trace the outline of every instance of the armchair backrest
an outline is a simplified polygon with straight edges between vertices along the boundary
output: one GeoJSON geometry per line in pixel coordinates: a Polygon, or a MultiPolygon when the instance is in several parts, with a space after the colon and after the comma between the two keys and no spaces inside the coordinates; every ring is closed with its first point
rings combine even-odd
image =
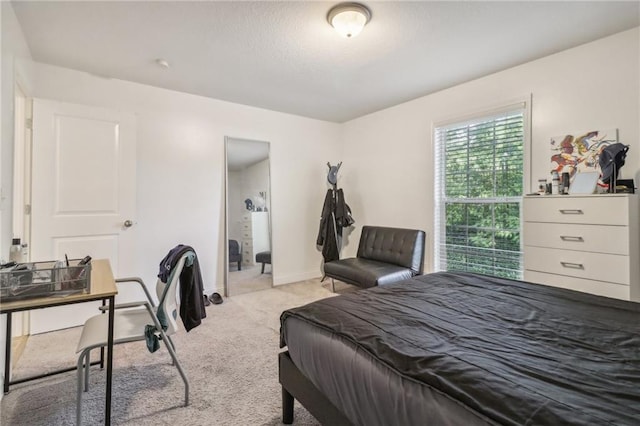
{"type": "Polygon", "coordinates": [[[181,256],[178,262],[171,272],[168,279],[168,283],[165,283],[158,279],[156,285],[156,291],[159,302],[157,316],[162,325],[167,327],[166,334],[174,334],[178,329],[177,319],[178,315],[178,302],[177,297],[178,285],[183,268],[187,265],[192,264],[196,254],[190,250],[181,256]]]}
{"type": "Polygon", "coordinates": [[[372,226],[363,226],[358,249],[357,257],[393,264],[411,269],[413,275],[421,275],[423,272],[423,267],[425,251],[425,231],[417,230],[372,226]]]}
{"type": "Polygon", "coordinates": [[[234,240],[230,240],[228,241],[229,249],[229,254],[232,255],[238,254],[240,253],[240,249],[238,241],[234,240]]]}

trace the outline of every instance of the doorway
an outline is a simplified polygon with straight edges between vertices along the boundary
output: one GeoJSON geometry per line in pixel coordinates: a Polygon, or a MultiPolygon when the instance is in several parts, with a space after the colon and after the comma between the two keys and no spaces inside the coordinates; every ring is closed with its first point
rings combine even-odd
{"type": "Polygon", "coordinates": [[[273,287],[271,229],[270,146],[269,142],[225,137],[226,163],[226,249],[225,296],[231,296],[267,289],[273,287]]]}

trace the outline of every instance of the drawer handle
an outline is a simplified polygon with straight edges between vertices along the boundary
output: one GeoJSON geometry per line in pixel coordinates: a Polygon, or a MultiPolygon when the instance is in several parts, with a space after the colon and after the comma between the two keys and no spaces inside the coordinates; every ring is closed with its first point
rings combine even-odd
{"type": "Polygon", "coordinates": [[[566,262],[560,261],[561,265],[566,268],[577,269],[584,269],[584,268],[583,264],[578,263],[566,262]]]}
{"type": "Polygon", "coordinates": [[[563,214],[576,214],[580,215],[584,213],[583,212],[581,209],[559,209],[559,211],[563,214]]]}
{"type": "Polygon", "coordinates": [[[578,236],[563,236],[561,235],[560,237],[562,241],[581,242],[585,241],[584,240],[582,237],[578,236]]]}

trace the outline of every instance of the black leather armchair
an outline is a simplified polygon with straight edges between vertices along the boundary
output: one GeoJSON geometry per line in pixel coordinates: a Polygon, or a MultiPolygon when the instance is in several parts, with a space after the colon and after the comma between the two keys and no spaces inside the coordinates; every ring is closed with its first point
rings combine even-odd
{"type": "Polygon", "coordinates": [[[356,258],[349,258],[332,261],[324,264],[324,270],[325,276],[335,279],[365,288],[389,284],[423,274],[423,267],[425,252],[425,232],[420,230],[369,226],[363,226],[356,258]]]}
{"type": "Polygon", "coordinates": [[[238,270],[241,270],[242,254],[238,241],[234,240],[228,240],[228,249],[229,263],[237,262],[238,270]]]}
{"type": "Polygon", "coordinates": [[[265,266],[265,264],[270,264],[271,266],[271,251],[265,251],[256,254],[256,263],[261,263],[261,274],[264,274],[265,266]]]}

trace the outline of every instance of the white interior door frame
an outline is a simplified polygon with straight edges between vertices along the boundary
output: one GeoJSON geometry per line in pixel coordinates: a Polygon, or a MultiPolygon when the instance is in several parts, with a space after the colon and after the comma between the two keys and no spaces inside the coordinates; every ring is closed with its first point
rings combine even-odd
{"type": "MultiPolygon", "coordinates": [[[[31,99],[26,94],[17,80],[14,87],[14,135],[13,168],[13,189],[12,238],[20,238],[22,243],[29,245],[30,233],[30,212],[29,207],[30,201],[31,149],[31,122],[32,116],[31,99]]],[[[13,314],[12,321],[12,336],[15,338],[28,335],[30,331],[29,311],[13,314]]],[[[27,257],[23,257],[22,261],[28,261],[28,250],[27,257]]]]}

